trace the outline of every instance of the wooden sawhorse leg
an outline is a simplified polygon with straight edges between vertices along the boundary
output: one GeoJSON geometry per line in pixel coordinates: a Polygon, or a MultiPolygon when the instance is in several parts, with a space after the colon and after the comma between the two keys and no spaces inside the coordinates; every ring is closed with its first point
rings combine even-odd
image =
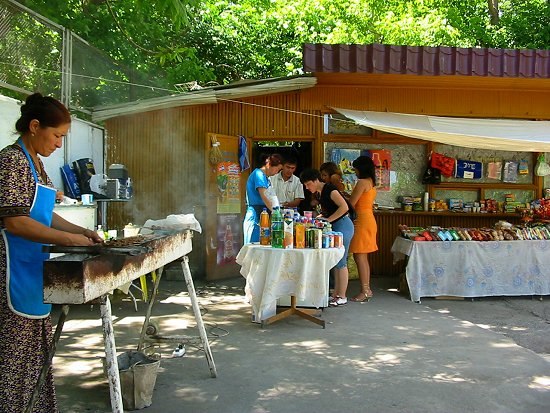
{"type": "Polygon", "coordinates": [[[48,371],[51,367],[56,348],[58,342],[67,316],[69,311],[69,305],[63,305],[61,311],[53,338],[45,358],[45,361],[42,367],[38,380],[24,412],[27,413],[31,413],[33,409],[41,389],[43,387],[48,371]]]}
{"type": "Polygon", "coordinates": [[[188,262],[188,256],[183,256],[182,266],[183,272],[191,300],[192,305],[195,318],[207,360],[210,369],[211,377],[217,377],[217,373],[214,361],[209,344],[198,302],[188,262]]]}
{"type": "Polygon", "coordinates": [[[123,413],[123,408],[122,395],[120,381],[117,356],[116,352],[115,339],[112,321],[111,304],[107,294],[101,297],[100,305],[103,333],[106,358],[106,364],[108,376],[112,413],[123,413]]]}

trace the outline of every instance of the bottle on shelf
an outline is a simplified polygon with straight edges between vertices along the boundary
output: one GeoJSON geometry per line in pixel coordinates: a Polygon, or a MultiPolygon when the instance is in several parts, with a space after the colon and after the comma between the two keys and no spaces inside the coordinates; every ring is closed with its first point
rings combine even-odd
{"type": "Polygon", "coordinates": [[[278,206],[273,209],[271,220],[271,246],[274,248],[283,248],[284,232],[284,228],[283,217],[279,207],[278,206]]]}
{"type": "Polygon", "coordinates": [[[267,208],[263,208],[263,210],[260,215],[260,244],[263,245],[270,245],[271,240],[270,227],[270,219],[268,211],[267,213],[267,208]]]}

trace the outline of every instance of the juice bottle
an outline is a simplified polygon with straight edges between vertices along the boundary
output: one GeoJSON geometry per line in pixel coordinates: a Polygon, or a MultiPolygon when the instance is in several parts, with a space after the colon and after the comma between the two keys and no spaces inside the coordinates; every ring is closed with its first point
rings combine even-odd
{"type": "Polygon", "coordinates": [[[267,208],[263,208],[263,210],[260,215],[260,244],[263,245],[270,245],[271,238],[270,227],[270,220],[269,215],[267,211],[267,208]]]}
{"type": "Polygon", "coordinates": [[[304,248],[306,247],[305,240],[305,224],[301,221],[300,220],[295,223],[295,248],[304,248]]]}

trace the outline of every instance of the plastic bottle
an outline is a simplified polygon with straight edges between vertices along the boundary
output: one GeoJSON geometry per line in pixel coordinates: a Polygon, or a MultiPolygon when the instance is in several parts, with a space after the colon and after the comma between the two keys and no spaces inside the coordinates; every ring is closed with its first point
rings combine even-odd
{"type": "Polygon", "coordinates": [[[132,181],[130,177],[128,177],[126,183],[126,199],[131,199],[133,195],[133,186],[132,181]]]}
{"type": "Polygon", "coordinates": [[[295,224],[294,230],[295,234],[295,248],[300,248],[298,249],[304,248],[306,247],[305,236],[305,225],[303,221],[302,220],[298,220],[295,224]]]}
{"type": "Polygon", "coordinates": [[[97,231],[96,231],[100,238],[102,238],[104,240],[108,239],[107,238],[106,234],[103,229],[101,224],[97,226],[97,231]]]}
{"type": "Polygon", "coordinates": [[[274,207],[271,218],[271,246],[274,248],[283,248],[284,231],[283,218],[279,207],[274,207]]]}
{"type": "Polygon", "coordinates": [[[226,230],[224,235],[223,244],[223,257],[226,262],[228,262],[232,261],[235,255],[234,251],[233,242],[233,236],[231,228],[229,224],[226,226],[226,230]]]}
{"type": "Polygon", "coordinates": [[[267,208],[263,208],[263,210],[260,215],[260,244],[263,245],[270,245],[271,238],[270,229],[270,220],[269,215],[267,211],[267,208]]]}
{"type": "Polygon", "coordinates": [[[429,193],[427,192],[424,193],[423,203],[423,207],[424,211],[428,211],[429,209],[429,193]]]}

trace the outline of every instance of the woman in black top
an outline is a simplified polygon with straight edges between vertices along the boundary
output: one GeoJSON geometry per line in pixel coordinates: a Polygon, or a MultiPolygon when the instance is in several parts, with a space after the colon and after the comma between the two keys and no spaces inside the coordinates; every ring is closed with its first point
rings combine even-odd
{"type": "Polygon", "coordinates": [[[344,255],[335,267],[335,286],[333,295],[329,301],[330,305],[335,306],[347,304],[346,292],[348,283],[348,273],[347,262],[349,245],[354,233],[354,228],[353,223],[348,215],[349,208],[345,200],[336,187],[330,183],[325,183],[320,180],[320,171],[313,169],[306,169],[300,174],[300,179],[305,188],[314,194],[319,193],[322,212],[321,217],[331,223],[333,231],[342,232],[345,251],[344,255]]]}

